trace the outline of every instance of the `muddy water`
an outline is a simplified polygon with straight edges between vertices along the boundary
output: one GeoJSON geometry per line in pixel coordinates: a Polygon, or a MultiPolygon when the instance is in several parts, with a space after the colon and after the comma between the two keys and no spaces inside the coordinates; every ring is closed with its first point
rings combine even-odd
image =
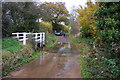
{"type": "MultiPolygon", "coordinates": [[[[25,65],[18,71],[11,73],[11,76],[9,77],[14,78],[80,78],[80,71],[79,67],[80,67],[78,62],[78,58],[80,54],[79,50],[77,49],[72,50],[70,44],[66,44],[68,45],[62,45],[56,48],[58,50],[57,53],[51,53],[41,56],[35,60],[25,65]]],[[[50,49],[53,50],[54,52],[54,49],[50,49]]]]}

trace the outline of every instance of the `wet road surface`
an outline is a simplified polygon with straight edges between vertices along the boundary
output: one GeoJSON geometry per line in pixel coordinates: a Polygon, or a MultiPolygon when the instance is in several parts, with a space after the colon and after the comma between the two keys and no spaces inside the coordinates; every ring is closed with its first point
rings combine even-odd
{"type": "MultiPolygon", "coordinates": [[[[71,44],[67,44],[65,45],[61,45],[60,48],[59,46],[57,50],[59,50],[55,53],[56,52],[52,53],[49,53],[44,55],[44,54],[38,58],[23,66],[22,66],[20,70],[15,72],[12,72],[10,75],[11,78],[80,78],[80,64],[78,62],[78,58],[80,54],[80,53],[79,49],[72,49],[70,45],[71,44]]],[[[50,49],[53,50],[55,49],[50,49]]]]}
{"type": "Polygon", "coordinates": [[[66,43],[70,43],[70,39],[69,41],[68,36],[59,36],[58,41],[57,39],[58,45],[60,43],[61,44],[66,43]]]}
{"type": "Polygon", "coordinates": [[[67,55],[63,54],[63,56],[62,54],[59,62],[54,68],[50,75],[50,78],[80,78],[80,70],[79,67],[80,69],[79,64],[77,61],[77,57],[79,57],[77,55],[73,55],[72,57],[72,55],[68,55],[67,53],[67,55]]]}

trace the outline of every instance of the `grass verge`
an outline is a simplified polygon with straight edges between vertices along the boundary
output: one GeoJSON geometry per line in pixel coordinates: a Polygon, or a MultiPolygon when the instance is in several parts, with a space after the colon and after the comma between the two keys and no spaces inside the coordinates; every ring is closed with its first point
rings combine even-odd
{"type": "Polygon", "coordinates": [[[84,58],[84,55],[80,55],[79,60],[80,65],[81,75],[83,78],[91,78],[89,71],[89,69],[87,65],[87,63],[84,58]]]}
{"type": "Polygon", "coordinates": [[[23,64],[27,63],[35,59],[40,56],[42,56],[42,52],[40,51],[41,52],[36,52],[35,55],[29,58],[23,60],[22,63],[23,64]]]}
{"type": "Polygon", "coordinates": [[[83,38],[75,37],[77,38],[71,38],[71,44],[75,46],[75,47],[80,49],[81,50],[81,54],[79,58],[80,68],[80,73],[81,71],[80,76],[83,78],[91,78],[91,73],[88,71],[90,71],[88,65],[87,61],[86,60],[87,53],[91,52],[90,51],[90,46],[88,46],[88,43],[92,43],[92,40],[90,40],[83,38]]]}
{"type": "Polygon", "coordinates": [[[116,78],[120,77],[120,68],[119,70],[120,64],[120,59],[118,57],[114,57],[112,58],[108,56],[106,56],[104,55],[109,53],[107,53],[100,49],[102,48],[98,47],[95,49],[94,50],[92,46],[91,43],[92,45],[92,40],[90,39],[78,38],[74,38],[76,39],[73,39],[75,45],[80,49],[81,49],[82,52],[80,56],[80,60],[79,61],[81,65],[80,66],[81,74],[82,78],[116,78]]]}
{"type": "Polygon", "coordinates": [[[4,38],[2,41],[2,74],[3,76],[7,75],[11,72],[15,70],[20,66],[33,60],[39,56],[43,55],[42,54],[42,52],[35,52],[35,49],[34,51],[33,47],[31,43],[29,43],[25,46],[21,45],[23,44],[21,43],[15,39],[11,38],[4,38]]]}
{"type": "Polygon", "coordinates": [[[46,47],[48,47],[49,48],[54,46],[57,40],[57,36],[56,36],[53,34],[46,34],[46,47]]]}

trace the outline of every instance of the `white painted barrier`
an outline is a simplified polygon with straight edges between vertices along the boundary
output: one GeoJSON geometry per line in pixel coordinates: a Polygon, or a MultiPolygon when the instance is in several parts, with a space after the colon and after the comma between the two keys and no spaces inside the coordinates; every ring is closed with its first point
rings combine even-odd
{"type": "Polygon", "coordinates": [[[16,37],[12,37],[17,39],[18,39],[18,40],[23,42],[23,45],[26,45],[26,40],[28,39],[27,36],[28,35],[30,34],[34,36],[33,38],[34,38],[36,42],[40,43],[40,45],[43,44],[45,44],[45,33],[44,32],[38,33],[28,33],[24,32],[22,33],[12,33],[12,35],[16,35],[16,37]],[[24,36],[19,36],[22,34],[24,36]],[[20,38],[21,38],[21,39],[20,40],[20,38]]]}

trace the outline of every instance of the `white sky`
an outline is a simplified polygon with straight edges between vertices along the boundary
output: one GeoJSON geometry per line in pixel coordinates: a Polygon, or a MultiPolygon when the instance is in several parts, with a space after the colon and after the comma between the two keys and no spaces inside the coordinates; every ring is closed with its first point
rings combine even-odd
{"type": "MultiPolygon", "coordinates": [[[[71,11],[74,5],[75,8],[79,6],[79,5],[84,6],[86,5],[84,4],[88,1],[86,0],[2,0],[2,2],[29,2],[33,1],[40,2],[65,2],[65,5],[70,13],[71,13],[71,11]]],[[[95,2],[95,0],[90,0],[93,2],[95,2]]]]}
{"type": "MultiPolygon", "coordinates": [[[[85,2],[86,4],[87,0],[39,0],[37,1],[46,2],[44,1],[49,2],[65,2],[65,6],[67,7],[68,11],[70,11],[70,13],[73,6],[78,7],[80,5],[85,6],[85,2]]],[[[92,0],[90,1],[95,1],[93,0],[92,0]]]]}

